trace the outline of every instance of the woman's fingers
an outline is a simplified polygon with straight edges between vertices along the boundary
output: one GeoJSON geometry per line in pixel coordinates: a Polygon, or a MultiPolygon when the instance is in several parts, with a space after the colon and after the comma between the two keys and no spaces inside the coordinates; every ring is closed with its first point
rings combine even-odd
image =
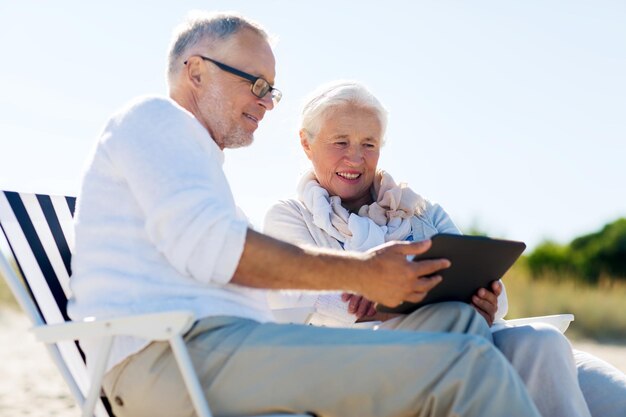
{"type": "Polygon", "coordinates": [[[497,281],[493,281],[491,287],[493,292],[496,296],[496,299],[502,292],[502,284],[500,281],[496,280],[497,281]]]}
{"type": "Polygon", "coordinates": [[[355,314],[357,318],[360,318],[377,314],[373,302],[361,296],[353,294],[345,293],[342,296],[342,300],[348,302],[348,313],[355,314]]]}
{"type": "Polygon", "coordinates": [[[361,298],[359,305],[357,307],[355,314],[357,318],[361,318],[367,316],[367,314],[370,308],[373,303],[365,298],[361,298]]]}
{"type": "Polygon", "coordinates": [[[492,286],[494,292],[488,290],[483,288],[479,289],[476,294],[472,298],[472,304],[482,316],[486,319],[487,323],[491,326],[495,318],[495,314],[497,310],[497,293],[501,292],[501,287],[498,283],[498,287],[492,286]]]}

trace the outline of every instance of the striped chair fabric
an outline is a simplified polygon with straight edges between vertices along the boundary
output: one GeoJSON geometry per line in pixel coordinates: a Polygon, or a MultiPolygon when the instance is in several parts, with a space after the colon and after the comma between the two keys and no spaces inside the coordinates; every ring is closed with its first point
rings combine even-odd
{"type": "MultiPolygon", "coordinates": [[[[70,295],[69,282],[71,271],[70,265],[74,234],[72,221],[76,199],[72,197],[46,195],[3,191],[0,195],[0,225],[23,279],[21,283],[11,282],[6,278],[18,302],[29,317],[33,325],[38,326],[48,324],[62,323],[70,320],[66,313],[67,300],[70,295]]],[[[76,342],[63,341],[47,347],[75,398],[82,399],[86,396],[89,385],[89,379],[84,362],[84,356],[76,342]]],[[[105,397],[104,401],[97,404],[95,413],[98,417],[113,416],[105,397]]]]}
{"type": "MultiPolygon", "coordinates": [[[[0,255],[0,274],[4,277],[21,307],[34,325],[33,332],[44,343],[78,403],[83,408],[83,416],[114,417],[106,397],[97,398],[99,392],[94,390],[89,396],[91,383],[99,388],[113,336],[122,334],[133,335],[149,339],[166,341],[170,344],[198,416],[205,417],[212,416],[182,339],[182,334],[193,324],[193,314],[184,311],[160,313],[89,322],[71,322],[66,311],[67,302],[70,295],[71,258],[74,245],[73,217],[76,201],[74,197],[0,191],[0,226],[22,276],[20,279],[4,257],[0,255]],[[77,342],[78,334],[90,337],[101,337],[106,348],[95,361],[95,376],[88,374],[83,355],[77,342]]],[[[284,321],[292,322],[301,320],[310,313],[308,308],[282,312],[284,321]]],[[[280,417],[286,414],[274,414],[256,417],[280,417]]],[[[307,417],[303,415],[288,414],[292,417],[307,417]]]]}

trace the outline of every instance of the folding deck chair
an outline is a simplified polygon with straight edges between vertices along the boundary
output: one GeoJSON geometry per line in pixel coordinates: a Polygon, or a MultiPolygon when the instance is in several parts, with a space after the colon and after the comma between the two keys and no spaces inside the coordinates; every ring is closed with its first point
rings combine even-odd
{"type": "MultiPolygon", "coordinates": [[[[33,324],[32,330],[38,340],[45,343],[48,351],[82,410],[82,416],[114,417],[105,396],[100,397],[102,381],[113,337],[117,335],[131,335],[157,341],[166,341],[170,343],[198,417],[212,417],[182,338],[194,321],[193,313],[176,311],[103,320],[72,322],[67,315],[66,310],[69,288],[71,251],[74,236],[72,220],[75,206],[75,198],[71,197],[0,191],[0,226],[23,278],[20,278],[4,256],[0,256],[0,275],[3,275],[18,302],[33,324]],[[85,337],[98,337],[103,339],[101,353],[94,363],[94,373],[90,378],[77,339],[85,337]]],[[[512,320],[507,322],[518,325],[536,322],[546,322],[554,325],[564,332],[574,315],[556,315],[512,320]]],[[[312,308],[275,310],[278,321],[285,322],[305,323],[312,308]]],[[[289,414],[293,417],[306,416],[289,414]]]]}
{"type": "MultiPolygon", "coordinates": [[[[32,330],[38,340],[46,344],[47,349],[82,410],[82,417],[114,417],[106,398],[101,396],[101,385],[113,338],[118,335],[130,335],[156,341],[166,341],[170,344],[198,417],[212,417],[211,413],[184,343],[182,337],[195,321],[192,312],[178,311],[142,315],[103,320],[72,322],[67,315],[66,307],[69,294],[70,264],[74,236],[72,220],[75,206],[75,198],[71,197],[0,191],[0,225],[23,279],[19,277],[4,256],[0,256],[0,275],[4,276],[16,299],[33,324],[32,330]],[[86,337],[102,338],[101,352],[94,362],[94,373],[90,378],[77,340],[86,337]]],[[[285,314],[293,319],[288,321],[303,321],[307,312],[294,311],[285,314]]],[[[293,417],[305,416],[289,414],[293,417]]],[[[262,417],[278,417],[266,415],[262,417]]]]}

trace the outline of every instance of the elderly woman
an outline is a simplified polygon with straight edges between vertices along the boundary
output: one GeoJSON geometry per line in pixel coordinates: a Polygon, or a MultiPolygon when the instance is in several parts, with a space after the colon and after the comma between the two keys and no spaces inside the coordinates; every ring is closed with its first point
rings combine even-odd
{"type": "MultiPolygon", "coordinates": [[[[338,82],[324,87],[312,95],[304,107],[300,131],[300,143],[314,169],[302,177],[297,190],[299,198],[278,202],[266,215],[265,232],[278,238],[300,245],[308,245],[356,251],[363,251],[392,240],[426,240],[438,233],[461,233],[446,213],[440,206],[421,197],[404,184],[397,184],[390,175],[378,168],[378,161],[386,130],[387,113],[378,100],[362,85],[352,82],[338,82]]],[[[626,377],[607,364],[587,354],[580,354],[578,370],[568,340],[553,327],[544,325],[505,328],[493,333],[493,341],[518,371],[543,416],[590,416],[590,410],[594,416],[626,416],[626,377]],[[576,377],[580,371],[580,386],[576,377]]],[[[319,311],[313,320],[313,324],[350,325],[358,318],[388,319],[376,315],[371,302],[356,295],[272,293],[269,300],[275,307],[287,307],[295,303],[310,302],[319,311]]],[[[490,290],[482,289],[473,297],[472,305],[485,319],[490,326],[506,314],[506,295],[501,282],[495,282],[490,290]]],[[[379,328],[399,329],[402,318],[397,316],[382,323],[379,328]]]]}

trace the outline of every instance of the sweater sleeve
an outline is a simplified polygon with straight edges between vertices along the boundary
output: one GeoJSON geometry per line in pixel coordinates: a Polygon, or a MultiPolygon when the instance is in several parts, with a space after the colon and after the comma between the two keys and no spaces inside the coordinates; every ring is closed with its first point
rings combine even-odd
{"type": "Polygon", "coordinates": [[[148,99],[141,102],[111,121],[103,134],[102,145],[119,175],[119,180],[125,182],[134,200],[145,216],[145,230],[148,237],[159,251],[179,273],[201,281],[222,284],[231,280],[243,250],[247,228],[246,221],[237,217],[233,197],[221,167],[223,155],[206,131],[193,116],[170,101],[162,99],[148,99]]]}
{"type": "MultiPolygon", "coordinates": [[[[429,213],[434,225],[439,233],[461,234],[461,231],[459,230],[445,210],[437,204],[434,204],[428,207],[429,213]]],[[[502,291],[498,298],[498,307],[494,319],[496,321],[501,321],[508,311],[508,300],[504,284],[501,279],[502,291]]]]}

